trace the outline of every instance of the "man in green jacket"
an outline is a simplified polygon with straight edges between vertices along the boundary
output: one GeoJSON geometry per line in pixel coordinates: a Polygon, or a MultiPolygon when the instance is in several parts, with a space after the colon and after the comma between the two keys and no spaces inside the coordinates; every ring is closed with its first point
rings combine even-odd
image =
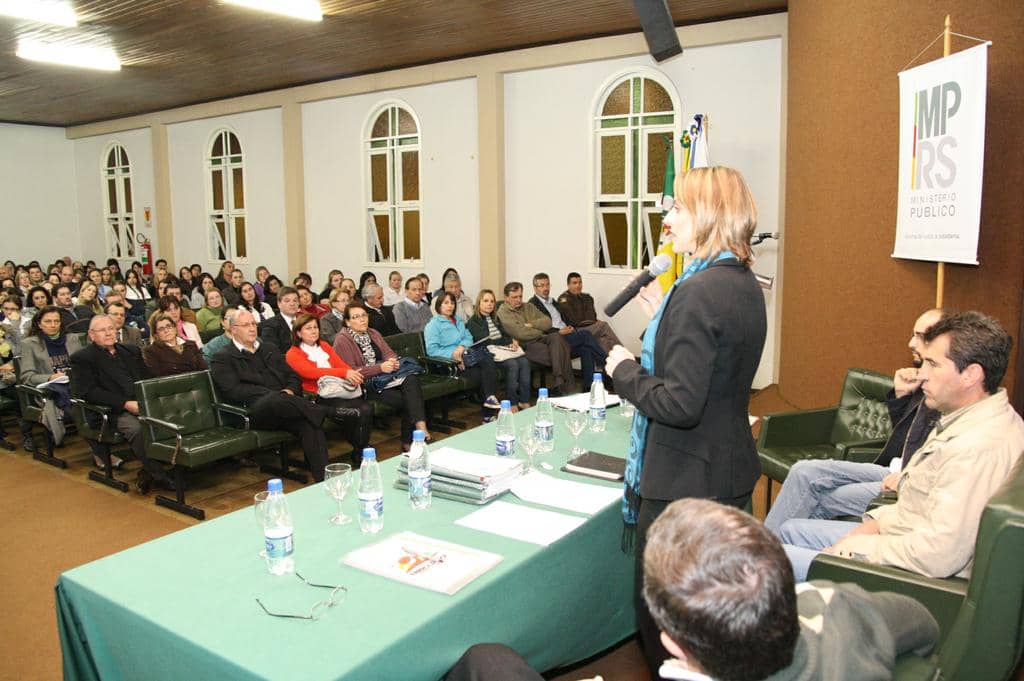
{"type": "Polygon", "coordinates": [[[543,314],[533,305],[523,305],[523,285],[519,282],[510,282],[504,288],[504,304],[497,310],[497,317],[506,331],[519,342],[527,356],[532,362],[551,367],[555,383],[549,388],[563,394],[570,394],[576,391],[575,379],[572,372],[570,347],[561,335],[552,332],[551,319],[543,314]]]}

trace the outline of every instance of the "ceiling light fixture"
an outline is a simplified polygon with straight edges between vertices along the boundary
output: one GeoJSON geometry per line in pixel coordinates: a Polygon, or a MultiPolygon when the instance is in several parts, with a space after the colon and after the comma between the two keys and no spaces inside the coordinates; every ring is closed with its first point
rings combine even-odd
{"type": "Polygon", "coordinates": [[[69,2],[58,0],[0,0],[0,15],[24,19],[42,23],[74,28],[78,24],[75,12],[69,2]]]}
{"type": "Polygon", "coordinates": [[[113,49],[79,44],[72,44],[56,42],[44,42],[32,39],[22,38],[18,42],[17,56],[26,59],[75,67],[112,71],[117,71],[121,70],[121,64],[113,49]]]}
{"type": "Polygon", "coordinates": [[[321,21],[323,16],[318,0],[222,0],[226,3],[236,5],[310,21],[321,21]]]}

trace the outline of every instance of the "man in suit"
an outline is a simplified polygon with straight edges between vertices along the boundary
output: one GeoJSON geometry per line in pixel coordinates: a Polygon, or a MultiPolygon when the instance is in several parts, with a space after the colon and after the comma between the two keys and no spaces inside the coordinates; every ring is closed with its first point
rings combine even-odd
{"type": "Polygon", "coordinates": [[[369,284],[363,287],[362,294],[363,300],[369,320],[369,326],[375,329],[384,337],[400,333],[391,308],[383,305],[383,288],[377,284],[369,284]]]}
{"type": "Polygon", "coordinates": [[[593,297],[582,291],[582,276],[576,272],[571,272],[567,277],[567,290],[558,297],[557,304],[564,320],[567,324],[593,335],[606,353],[621,342],[608,323],[597,319],[593,297]]]}
{"type": "Polygon", "coordinates": [[[579,330],[565,321],[560,306],[550,295],[550,277],[545,273],[538,273],[533,278],[534,295],[529,302],[543,314],[550,318],[552,331],[562,336],[570,347],[571,357],[579,357],[581,362],[581,371],[585,385],[589,383],[594,371],[602,371],[607,354],[593,335],[579,330]]]}
{"type": "Polygon", "coordinates": [[[138,347],[117,342],[117,329],[115,321],[107,315],[96,315],[90,320],[89,337],[91,344],[71,356],[71,367],[80,397],[86,401],[110,408],[117,429],[128,441],[136,458],[143,464],[136,481],[136,490],[145,495],[153,484],[172,490],[174,486],[160,463],[147,457],[144,448],[143,427],[138,419],[139,405],[135,398],[134,382],[151,377],[138,347]]]}
{"type": "MultiPolygon", "coordinates": [[[[105,312],[115,324],[116,330],[116,342],[121,344],[134,346],[140,349],[144,348],[146,344],[137,328],[125,325],[126,317],[126,311],[124,306],[119,300],[115,300],[109,301],[105,307],[105,312]]],[[[110,294],[109,298],[115,295],[110,294]]]]}
{"type": "Polygon", "coordinates": [[[260,339],[274,346],[282,355],[288,351],[292,344],[292,325],[299,311],[300,305],[298,291],[292,287],[282,287],[277,294],[279,313],[259,324],[259,335],[260,339]]]}
{"type": "Polygon", "coordinates": [[[327,445],[322,423],[329,410],[302,397],[300,379],[286,363],[282,354],[269,343],[261,343],[257,337],[257,326],[252,314],[245,310],[238,310],[231,320],[232,343],[218,352],[211,361],[211,372],[218,389],[231,402],[250,408],[253,427],[261,429],[286,430],[300,439],[306,460],[315,481],[322,481],[328,458],[327,445]]]}
{"type": "Polygon", "coordinates": [[[85,330],[75,325],[81,322],[81,326],[95,314],[91,309],[82,305],[73,304],[71,287],[67,284],[61,283],[54,288],[54,304],[59,308],[64,327],[73,333],[85,330]]]}

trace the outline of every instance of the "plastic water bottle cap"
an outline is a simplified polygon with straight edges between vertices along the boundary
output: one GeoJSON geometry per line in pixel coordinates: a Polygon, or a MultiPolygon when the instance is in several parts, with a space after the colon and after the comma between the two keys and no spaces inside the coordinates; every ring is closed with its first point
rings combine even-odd
{"type": "Polygon", "coordinates": [[[424,431],[418,429],[414,430],[412,438],[414,442],[421,442],[425,441],[425,435],[424,431]]]}
{"type": "Polygon", "coordinates": [[[593,380],[596,381],[602,381],[603,377],[601,373],[597,372],[596,371],[593,375],[593,380]]]}
{"type": "Polygon", "coordinates": [[[547,398],[548,396],[548,389],[546,388],[540,388],[538,392],[538,397],[541,398],[547,398]]]}
{"type": "Polygon", "coordinates": [[[511,408],[511,404],[509,400],[502,400],[500,404],[500,408],[504,410],[505,409],[509,409],[511,408]]]}
{"type": "Polygon", "coordinates": [[[283,491],[282,479],[275,478],[268,481],[268,492],[279,492],[283,491]]]}
{"type": "Polygon", "coordinates": [[[369,447],[363,449],[362,455],[363,459],[376,459],[376,453],[375,448],[369,447]]]}

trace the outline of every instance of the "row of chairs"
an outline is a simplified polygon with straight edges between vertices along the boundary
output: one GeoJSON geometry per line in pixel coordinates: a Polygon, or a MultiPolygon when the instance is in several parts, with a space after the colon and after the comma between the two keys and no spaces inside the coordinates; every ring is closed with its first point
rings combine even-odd
{"type": "MultiPolygon", "coordinates": [[[[893,679],[900,681],[993,681],[1014,678],[1024,647],[1024,465],[1020,466],[986,506],[981,518],[975,546],[974,564],[969,581],[959,578],[934,579],[899,569],[822,554],[811,565],[808,578],[855,583],[870,591],[889,591],[909,595],[924,604],[938,621],[943,636],[939,648],[928,658],[905,655],[898,661],[893,679]]],[[[866,369],[849,369],[836,407],[766,415],[763,419],[757,445],[762,469],[770,485],[783,483],[792,465],[801,460],[826,458],[871,463],[880,452],[892,428],[884,401],[893,384],[891,378],[866,369]]],[[[893,503],[893,495],[883,495],[872,504],[893,503]]]]}

